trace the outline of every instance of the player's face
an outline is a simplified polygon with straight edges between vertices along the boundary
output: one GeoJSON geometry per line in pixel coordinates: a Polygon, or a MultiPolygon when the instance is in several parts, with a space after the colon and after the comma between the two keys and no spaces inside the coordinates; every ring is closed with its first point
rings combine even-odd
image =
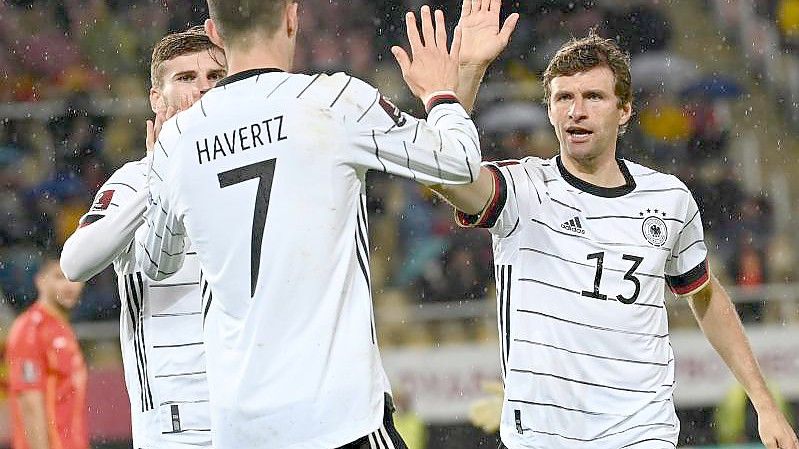
{"type": "Polygon", "coordinates": [[[181,104],[181,99],[188,98],[194,101],[213,87],[226,75],[226,62],[224,53],[216,48],[178,56],[163,63],[162,82],[160,87],[152,87],[150,94],[151,106],[155,112],[160,101],[164,101],[166,106],[171,105],[177,107],[181,104]]]}
{"type": "Polygon", "coordinates": [[[35,279],[40,298],[54,303],[66,310],[71,310],[76,306],[80,297],[84,284],[83,282],[72,282],[67,279],[60,267],[58,261],[45,261],[35,279]]]}
{"type": "Polygon", "coordinates": [[[615,154],[619,127],[630,119],[631,107],[629,103],[620,108],[614,90],[615,78],[611,69],[603,65],[569,76],[558,76],[551,80],[550,85],[551,96],[549,101],[548,114],[560,144],[562,155],[577,160],[590,160],[608,153],[615,154]]]}

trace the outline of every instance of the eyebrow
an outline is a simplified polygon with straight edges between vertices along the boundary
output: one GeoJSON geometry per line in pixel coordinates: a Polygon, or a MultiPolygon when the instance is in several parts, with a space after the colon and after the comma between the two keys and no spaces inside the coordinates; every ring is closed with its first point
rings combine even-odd
{"type": "Polygon", "coordinates": [[[178,72],[173,75],[173,78],[179,77],[185,75],[196,75],[198,71],[194,70],[186,70],[184,71],[178,72]]]}

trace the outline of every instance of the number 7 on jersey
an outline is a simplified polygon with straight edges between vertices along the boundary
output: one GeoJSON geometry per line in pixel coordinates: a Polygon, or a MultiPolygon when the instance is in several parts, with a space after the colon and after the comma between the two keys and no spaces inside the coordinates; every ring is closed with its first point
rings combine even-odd
{"type": "Polygon", "coordinates": [[[251,253],[251,296],[253,298],[259,273],[261,250],[272,185],[276,163],[274,158],[227,171],[218,174],[220,188],[225,188],[249,180],[257,178],[259,179],[254,208],[252,228],[251,253]]]}

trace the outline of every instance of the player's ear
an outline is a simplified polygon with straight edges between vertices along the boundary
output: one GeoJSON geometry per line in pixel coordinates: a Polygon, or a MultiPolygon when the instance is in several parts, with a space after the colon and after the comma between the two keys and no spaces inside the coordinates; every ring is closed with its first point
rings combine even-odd
{"type": "Polygon", "coordinates": [[[221,48],[224,48],[224,42],[214,21],[210,18],[205,20],[204,25],[204,29],[206,34],[209,38],[213,44],[221,48]]]}
{"type": "Polygon", "coordinates": [[[626,124],[630,120],[632,113],[632,106],[631,102],[627,102],[620,108],[621,114],[620,119],[618,125],[621,126],[626,124]]]}
{"type": "Polygon", "coordinates": [[[159,107],[159,102],[160,104],[163,100],[160,92],[153,86],[149,92],[149,99],[151,107],[152,113],[156,113],[159,107]]]}
{"type": "Polygon", "coordinates": [[[294,38],[297,33],[299,24],[298,13],[298,2],[292,0],[287,7],[286,22],[287,36],[290,38],[294,38]]]}

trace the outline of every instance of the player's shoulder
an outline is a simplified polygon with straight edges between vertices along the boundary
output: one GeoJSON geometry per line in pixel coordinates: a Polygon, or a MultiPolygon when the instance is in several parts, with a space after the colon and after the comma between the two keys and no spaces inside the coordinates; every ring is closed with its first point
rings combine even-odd
{"type": "Polygon", "coordinates": [[[363,108],[374,102],[378,96],[378,90],[366,81],[344,72],[337,72],[332,74],[320,73],[312,75],[304,75],[304,84],[299,85],[300,90],[296,97],[315,102],[320,106],[340,110],[345,110],[353,108],[363,108]]]}
{"type": "Polygon", "coordinates": [[[532,179],[545,180],[551,178],[552,167],[556,165],[552,159],[546,159],[538,157],[530,156],[520,159],[511,159],[488,162],[483,164],[501,169],[513,174],[524,174],[532,179]]]}
{"type": "Polygon", "coordinates": [[[662,172],[643,165],[625,159],[624,163],[628,171],[635,181],[638,190],[656,193],[661,192],[680,192],[691,195],[688,187],[676,176],[672,174],[662,172]]]}
{"type": "Polygon", "coordinates": [[[117,188],[122,190],[127,189],[135,193],[146,185],[146,177],[149,163],[146,157],[140,160],[128,162],[123,165],[111,174],[107,181],[103,185],[100,190],[106,190],[111,187],[117,188]]]}
{"type": "Polygon", "coordinates": [[[9,331],[8,341],[8,345],[12,347],[15,343],[19,343],[23,340],[29,340],[39,334],[46,321],[46,315],[34,304],[18,316],[13,322],[9,331]]]}

